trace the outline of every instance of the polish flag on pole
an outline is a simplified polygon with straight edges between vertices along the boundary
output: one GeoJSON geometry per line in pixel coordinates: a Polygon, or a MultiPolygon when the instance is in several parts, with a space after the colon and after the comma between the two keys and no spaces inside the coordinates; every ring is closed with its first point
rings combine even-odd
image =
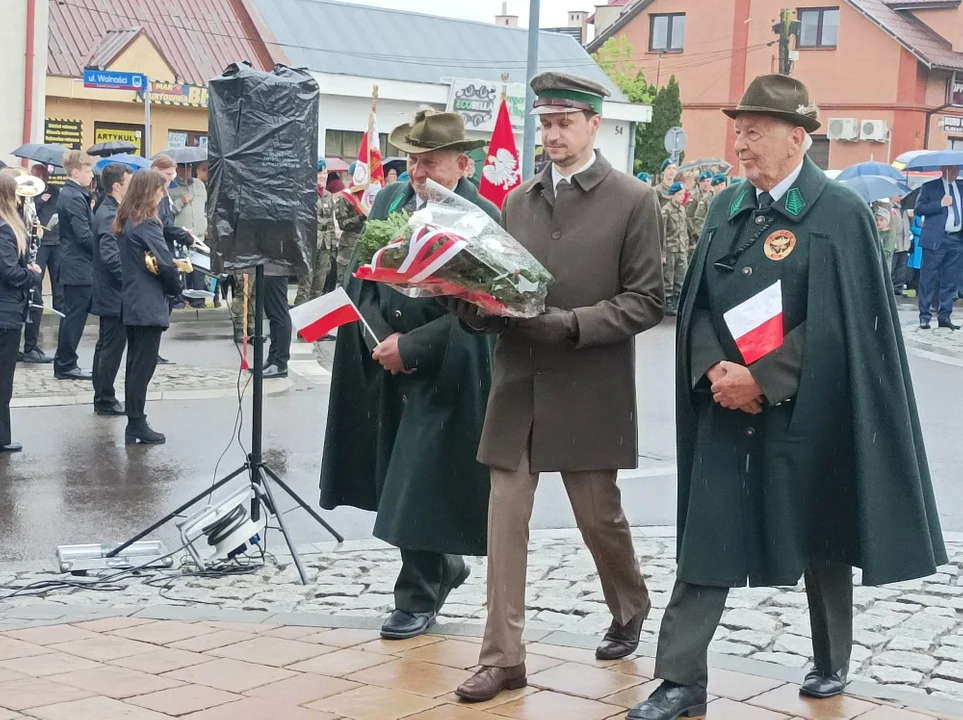
{"type": "Polygon", "coordinates": [[[315,342],[340,326],[359,321],[364,322],[360,313],[343,288],[339,287],[337,289],[320,297],[290,309],[293,326],[306,342],[315,342]]]}
{"type": "Polygon", "coordinates": [[[378,95],[378,85],[373,85],[372,107],[367,129],[362,139],[355,171],[350,183],[349,192],[354,193],[360,193],[359,200],[365,215],[369,212],[377,194],[384,187],[385,179],[376,115],[378,95]]]}
{"type": "Polygon", "coordinates": [[[522,182],[518,152],[506,99],[503,97],[498,113],[484,167],[483,166],[479,188],[480,194],[501,209],[508,194],[522,182]]]}
{"type": "Polygon", "coordinates": [[[784,339],[784,332],[781,281],[777,282],[725,313],[724,320],[747,366],[753,363],[782,346],[784,339]]]}

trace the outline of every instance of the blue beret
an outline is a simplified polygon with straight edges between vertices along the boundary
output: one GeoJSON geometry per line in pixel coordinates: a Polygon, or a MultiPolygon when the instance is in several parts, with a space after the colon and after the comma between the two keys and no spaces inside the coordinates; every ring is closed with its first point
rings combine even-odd
{"type": "Polygon", "coordinates": [[[357,165],[357,161],[353,161],[349,166],[348,172],[353,178],[357,165]]]}
{"type": "Polygon", "coordinates": [[[680,182],[674,182],[669,189],[669,195],[674,195],[681,191],[685,189],[683,184],[680,182]]]}
{"type": "Polygon", "coordinates": [[[322,158],[318,160],[317,167],[317,172],[321,172],[325,170],[326,170],[327,166],[326,159],[322,158]]]}
{"type": "Polygon", "coordinates": [[[713,179],[713,174],[710,170],[705,170],[699,174],[698,179],[699,182],[709,179],[713,179]]]}
{"type": "Polygon", "coordinates": [[[668,166],[676,164],[672,162],[671,158],[668,158],[664,160],[662,164],[661,169],[663,172],[668,166]]]}
{"type": "Polygon", "coordinates": [[[715,186],[723,184],[726,182],[726,176],[722,174],[717,174],[712,177],[712,183],[711,181],[712,186],[715,186]]]}
{"type": "Polygon", "coordinates": [[[401,182],[405,182],[409,180],[409,175],[407,171],[401,173],[398,177],[398,181],[401,182]]]}
{"type": "Polygon", "coordinates": [[[644,182],[648,182],[651,180],[651,176],[646,172],[642,171],[644,172],[639,172],[636,176],[637,179],[644,182]]]}

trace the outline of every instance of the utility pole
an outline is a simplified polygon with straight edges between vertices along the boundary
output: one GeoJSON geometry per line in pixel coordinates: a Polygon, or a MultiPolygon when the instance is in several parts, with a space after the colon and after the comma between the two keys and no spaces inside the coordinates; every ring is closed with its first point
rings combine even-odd
{"type": "Polygon", "coordinates": [[[535,171],[535,154],[536,116],[530,114],[536,98],[530,84],[532,79],[538,72],[540,9],[540,0],[530,0],[529,24],[528,33],[528,52],[526,77],[527,81],[525,105],[526,111],[523,138],[522,163],[523,179],[527,179],[533,176],[535,171]]]}
{"type": "Polygon", "coordinates": [[[791,45],[791,38],[798,35],[800,27],[799,21],[793,19],[791,10],[783,8],[780,13],[780,19],[773,27],[774,33],[778,36],[779,52],[779,74],[790,75],[792,70],[791,45]]]}

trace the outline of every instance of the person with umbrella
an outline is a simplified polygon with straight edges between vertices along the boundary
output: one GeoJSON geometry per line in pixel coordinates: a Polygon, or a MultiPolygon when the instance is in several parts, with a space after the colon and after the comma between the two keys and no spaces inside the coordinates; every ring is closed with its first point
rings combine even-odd
{"type": "MultiPolygon", "coordinates": [[[[172,184],[168,191],[174,224],[186,230],[195,237],[200,238],[206,237],[208,224],[206,208],[207,204],[207,191],[205,183],[195,175],[195,165],[180,163],[176,169],[176,185],[172,184]]],[[[197,290],[207,290],[205,276],[200,270],[195,270],[185,277],[186,288],[197,290]]],[[[192,307],[201,308],[205,306],[204,298],[193,298],[189,301],[192,307]]]]}
{"type": "Polygon", "coordinates": [[[57,208],[61,238],[62,257],[61,278],[64,288],[64,314],[59,327],[57,351],[54,360],[54,377],[63,380],[91,380],[93,374],[78,367],[77,351],[92,304],[93,262],[93,232],[94,220],[89,187],[93,178],[93,158],[79,150],[70,150],[64,156],[62,162],[68,177],[59,198],[57,208]]]}
{"type": "Polygon", "coordinates": [[[939,327],[954,330],[961,328],[950,319],[963,273],[963,183],[960,179],[960,165],[947,165],[942,167],[942,176],[925,184],[920,188],[915,207],[915,214],[922,218],[922,230],[918,241],[923,251],[918,297],[920,329],[930,329],[933,303],[938,301],[937,319],[939,327]]]}

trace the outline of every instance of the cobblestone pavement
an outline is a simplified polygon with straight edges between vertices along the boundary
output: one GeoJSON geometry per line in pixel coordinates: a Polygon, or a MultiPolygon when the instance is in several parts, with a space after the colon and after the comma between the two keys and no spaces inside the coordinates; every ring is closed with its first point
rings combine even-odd
{"type": "MultiPolygon", "coordinates": [[[[379,617],[393,606],[392,586],[398,569],[397,551],[377,541],[355,541],[343,545],[319,544],[304,548],[311,585],[299,586],[293,566],[282,559],[280,566],[268,566],[251,575],[228,578],[180,578],[161,588],[134,582],[121,592],[57,591],[45,598],[13,597],[0,606],[0,622],[13,617],[55,617],[73,608],[171,605],[263,613],[304,613],[323,616],[379,617]]],[[[850,677],[901,690],[963,701],[963,541],[949,542],[950,563],[932,577],[879,588],[855,587],[855,644],[850,677]]],[[[587,635],[599,635],[610,622],[591,557],[575,531],[536,531],[532,537],[527,605],[530,628],[560,630],[587,635]]],[[[738,589],[730,593],[726,613],[711,648],[714,653],[766,662],[798,670],[808,665],[811,651],[806,595],[802,587],[738,589]]],[[[632,530],[655,606],[643,632],[643,641],[654,643],[674,578],[674,540],[670,531],[650,528],[632,530]]],[[[464,586],[452,592],[439,623],[483,623],[485,615],[485,559],[471,559],[472,575],[464,586]]],[[[51,566],[44,571],[36,564],[0,566],[0,585],[52,578],[51,566]]],[[[271,545],[278,550],[279,537],[274,536],[271,545]]]]}
{"type": "MultiPolygon", "coordinates": [[[[963,331],[955,331],[936,327],[935,319],[931,330],[920,330],[917,320],[903,323],[903,335],[909,352],[919,356],[947,364],[963,367],[963,331]]],[[[904,313],[901,318],[905,321],[908,315],[904,313]]]]}

